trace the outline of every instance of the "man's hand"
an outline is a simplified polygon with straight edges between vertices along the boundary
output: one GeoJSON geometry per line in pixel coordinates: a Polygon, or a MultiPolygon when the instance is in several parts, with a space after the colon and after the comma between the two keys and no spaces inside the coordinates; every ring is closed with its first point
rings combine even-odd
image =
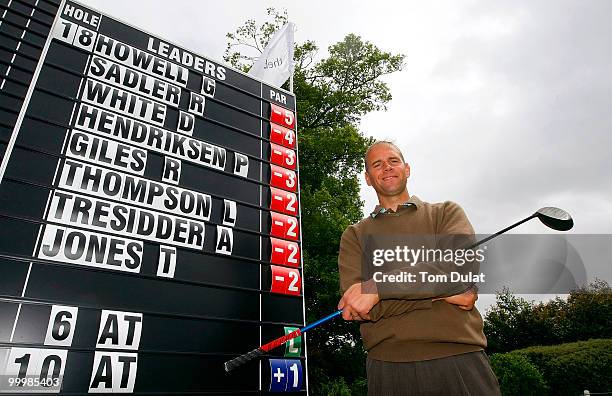
{"type": "Polygon", "coordinates": [[[478,295],[476,289],[473,287],[466,291],[461,294],[451,296],[443,298],[437,298],[432,301],[442,300],[453,305],[457,305],[460,309],[468,311],[472,310],[477,299],[478,299],[478,295]]]}
{"type": "Polygon", "coordinates": [[[362,283],[357,283],[348,288],[338,303],[338,309],[343,309],[342,317],[346,320],[370,320],[369,312],[375,304],[379,302],[379,297],[375,290],[375,286],[371,293],[366,294],[362,293],[362,283]]]}

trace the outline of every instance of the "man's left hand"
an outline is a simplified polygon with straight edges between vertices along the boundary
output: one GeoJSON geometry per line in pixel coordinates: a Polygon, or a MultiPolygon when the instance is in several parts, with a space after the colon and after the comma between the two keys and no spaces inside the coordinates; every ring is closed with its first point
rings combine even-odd
{"type": "Polygon", "coordinates": [[[440,298],[433,299],[433,301],[442,300],[446,302],[451,304],[456,305],[462,310],[469,311],[473,309],[475,303],[478,299],[478,293],[476,287],[472,286],[472,287],[461,294],[440,298]]]}
{"type": "Polygon", "coordinates": [[[370,320],[369,313],[373,306],[379,302],[379,297],[376,292],[370,293],[362,293],[362,283],[357,283],[349,287],[340,300],[337,308],[343,310],[342,317],[346,320],[370,320]]]}

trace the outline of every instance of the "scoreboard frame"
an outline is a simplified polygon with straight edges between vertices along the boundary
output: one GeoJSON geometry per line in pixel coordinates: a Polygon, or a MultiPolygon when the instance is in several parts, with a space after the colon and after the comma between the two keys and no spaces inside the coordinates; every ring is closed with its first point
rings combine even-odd
{"type": "MultiPolygon", "coordinates": [[[[6,145],[5,149],[0,152],[0,219],[9,218],[14,224],[17,237],[20,235],[20,222],[41,223],[31,257],[18,253],[6,253],[0,242],[0,275],[3,273],[4,262],[13,261],[16,269],[17,263],[30,262],[21,295],[0,288],[0,305],[19,304],[9,340],[3,339],[0,327],[0,393],[16,391],[6,387],[10,375],[8,370],[11,359],[19,360],[16,355],[30,350],[32,361],[48,370],[61,366],[61,377],[70,377],[75,363],[64,372],[69,354],[76,352],[93,355],[93,365],[90,358],[80,357],[80,368],[86,372],[91,367],[91,376],[85,379],[89,388],[75,387],[68,392],[88,393],[106,393],[108,389],[91,387],[98,380],[103,381],[104,367],[114,370],[123,362],[123,373],[118,388],[113,378],[112,391],[148,394],[152,391],[138,386],[138,353],[194,353],[202,359],[220,353],[203,350],[172,352],[167,350],[152,350],[157,344],[149,343],[146,350],[138,350],[142,335],[145,334],[148,322],[157,320],[162,327],[163,320],[158,317],[171,317],[167,320],[216,321],[216,324],[209,323],[211,333],[223,333],[224,327],[218,323],[235,323],[230,333],[236,334],[236,326],[248,322],[251,327],[259,328],[257,336],[260,345],[264,339],[278,334],[271,329],[283,323],[294,326],[305,326],[305,300],[304,300],[303,254],[301,251],[301,196],[299,187],[299,150],[297,141],[297,123],[295,117],[296,96],[284,89],[270,86],[262,81],[205,56],[196,53],[114,17],[113,18],[93,8],[71,0],[8,0],[0,4],[4,13],[0,19],[0,49],[9,50],[3,41],[9,38],[1,29],[7,13],[21,21],[18,17],[28,17],[25,8],[32,6],[28,21],[23,27],[23,31],[10,62],[0,62],[0,78],[3,79],[0,87],[0,98],[19,99],[19,94],[2,92],[6,81],[18,81],[8,75],[11,68],[27,76],[30,71],[15,62],[22,60],[31,61],[37,57],[33,49],[41,50],[7,143],[2,135],[11,126],[2,119],[0,125],[5,131],[0,131],[0,147],[6,145]],[[99,234],[116,236],[132,246],[133,252],[138,251],[139,242],[142,245],[159,243],[158,273],[142,274],[139,266],[115,272],[115,279],[125,277],[123,286],[129,285],[137,279],[144,282],[175,282],[175,289],[182,290],[181,287],[226,289],[240,294],[240,292],[259,293],[259,320],[224,317],[223,315],[188,315],[159,308],[158,310],[119,310],[120,307],[80,302],[73,307],[49,298],[25,296],[33,263],[47,267],[47,274],[52,274],[52,270],[65,267],[76,274],[74,280],[80,276],[95,278],[96,274],[112,273],[115,269],[107,263],[107,266],[89,266],[64,256],[56,260],[40,259],[47,230],[53,235],[71,235],[65,227],[78,229],[88,240],[99,238],[99,234]],[[27,112],[36,108],[31,100],[35,91],[45,93],[49,96],[75,102],[67,124],[30,114],[27,118],[39,123],[67,130],[59,154],[50,154],[57,157],[57,165],[50,184],[42,187],[50,190],[41,219],[28,215],[8,213],[20,205],[6,204],[14,201],[7,198],[24,197],[23,192],[6,194],[8,182],[28,183],[40,189],[42,182],[26,180],[29,176],[27,170],[22,179],[10,176],[17,160],[12,161],[15,148],[31,151],[36,154],[50,155],[35,144],[47,144],[43,141],[37,142],[32,146],[24,147],[19,136],[27,112]],[[124,41],[125,46],[130,46],[155,58],[161,58],[160,53],[166,53],[166,67],[162,74],[152,75],[152,70],[138,69],[134,64],[131,67],[117,60],[97,54],[92,49],[103,34],[98,33],[92,38],[85,67],[81,73],[47,61],[51,45],[82,47],[77,51],[88,50],[89,44],[77,40],[78,34],[87,38],[87,25],[99,25],[104,17],[129,30],[148,36],[148,44],[146,49],[124,41]],[[98,110],[110,110],[117,118],[123,117],[149,125],[153,137],[174,136],[174,142],[199,140],[198,154],[181,158],[165,156],[154,151],[152,152],[166,159],[160,170],[159,163],[155,163],[154,170],[161,171],[161,179],[158,171],[154,180],[149,172],[149,159],[153,158],[151,147],[132,145],[134,141],[122,141],[117,135],[107,137],[76,124],[76,120],[82,111],[89,109],[84,104],[98,110]],[[249,265],[258,264],[258,288],[174,278],[176,269],[182,266],[177,260],[177,248],[199,249],[207,256],[235,257],[237,261],[250,261],[249,265]],[[258,136],[234,125],[225,124],[217,119],[210,119],[221,131],[239,131],[242,134],[250,134],[259,140],[259,155],[235,149],[240,143],[234,142],[231,148],[220,143],[206,143],[202,136],[192,138],[197,120],[207,120],[214,113],[208,114],[208,108],[203,103],[200,109],[198,105],[200,98],[207,103],[211,101],[234,111],[258,117],[260,128],[258,136]],[[221,194],[216,190],[219,186],[195,190],[191,186],[178,186],[186,164],[197,159],[214,172],[227,172],[233,170],[233,178],[243,177],[245,181],[258,185],[258,202],[235,198],[236,191],[221,194]],[[101,220],[112,206],[118,212],[133,211],[141,218],[164,220],[149,227],[159,232],[160,227],[175,237],[174,244],[164,243],[168,240],[143,237],[144,234],[111,232],[101,220]],[[147,186],[154,196],[147,205],[143,201],[134,206],[130,199],[123,197],[123,207],[98,191],[84,191],[76,187],[75,177],[80,177],[82,187],[92,175],[104,175],[104,180],[114,180],[112,186],[122,183],[128,186],[147,186]],[[301,317],[299,321],[264,318],[262,297],[277,293],[301,299],[301,317]],[[172,217],[173,215],[187,217],[178,207],[190,207],[192,224],[186,228],[194,233],[190,234],[195,240],[198,236],[197,219],[205,221],[203,227],[216,226],[217,239],[215,252],[205,251],[204,242],[210,233],[202,228],[202,242],[196,245],[177,240],[186,226],[182,227],[186,220],[172,217]],[[61,79],[47,81],[47,88],[39,86],[39,78],[44,67],[46,72],[51,68],[77,76],[80,74],[79,86],[74,97],[60,93],[61,79]],[[259,245],[259,258],[232,255],[235,246],[232,230],[256,235],[259,245]],[[85,160],[87,154],[74,148],[93,140],[117,158],[133,158],[131,167],[122,169],[123,164],[113,167],[112,161],[104,161],[103,155],[85,160]],[[35,11],[41,11],[48,16],[54,6],[57,6],[53,21],[49,28],[42,48],[28,41],[26,33],[42,34],[30,27],[31,20],[43,26],[46,24],[34,18],[35,11]],[[116,104],[125,98],[132,110],[123,113],[111,107],[105,107],[98,102],[86,100],[85,90],[102,92],[114,89],[116,104]],[[234,99],[246,95],[259,101],[259,116],[245,108],[214,97],[216,88],[226,86],[236,91],[226,97],[234,99]],[[161,116],[161,105],[151,111],[140,108],[144,120],[135,116],[134,109],[140,102],[161,102],[168,107],[176,107],[178,115],[172,120],[177,130],[170,129],[166,113],[161,116]],[[72,345],[75,332],[83,332],[82,322],[76,321],[83,316],[91,330],[99,317],[96,329],[95,346],[72,345]],[[244,208],[256,209],[259,212],[259,230],[236,226],[237,212],[244,212],[244,208]],[[110,63],[116,75],[122,75],[133,82],[135,77],[139,82],[128,87],[104,79],[104,67],[110,63]],[[229,76],[238,76],[259,84],[259,94],[231,84],[225,79],[229,76]],[[44,340],[29,341],[27,336],[14,343],[13,336],[26,332],[24,329],[38,326],[38,332],[44,332],[44,340]],[[70,44],[58,44],[61,41],[56,34],[60,21],[70,22],[63,27],[74,38],[70,44]],[[164,190],[166,201],[173,199],[170,195],[175,194],[176,207],[162,211],[158,192],[164,190]],[[292,274],[296,273],[300,283],[297,292],[291,288],[296,285],[286,279],[285,286],[274,281],[276,274],[293,279],[292,274]],[[202,81],[200,93],[187,86],[193,73],[201,72],[202,81]],[[214,208],[220,202],[224,203],[221,217],[214,220],[222,224],[211,221],[211,206],[214,208]],[[298,246],[299,263],[288,262],[288,251],[298,246]],[[76,226],[70,222],[80,216],[83,219],[91,215],[91,223],[76,226]],[[230,235],[230,248],[219,249],[221,237],[230,235]],[[249,162],[259,163],[259,175],[250,173],[249,162]],[[180,77],[171,73],[186,69],[186,77],[184,81],[172,81],[180,77]],[[57,216],[60,212],[68,217],[49,223],[50,212],[57,216]],[[271,244],[268,260],[264,260],[264,243],[271,244]],[[268,228],[261,214],[269,212],[271,218],[268,228]],[[290,133],[294,142],[288,146],[283,134],[290,133]],[[233,167],[227,161],[227,152],[233,150],[233,167]],[[270,110],[267,119],[264,113],[264,104],[269,103],[270,110]],[[62,357],[58,363],[49,357],[54,353],[62,357]],[[265,189],[270,190],[269,201],[266,209],[265,189]],[[180,54],[180,61],[170,59],[172,53],[180,54]],[[185,108],[184,92],[189,95],[188,108],[185,108]],[[74,7],[72,15],[65,15],[67,7],[74,7]],[[49,322],[35,321],[48,314],[49,322]],[[265,125],[270,124],[270,135],[266,138],[265,125]],[[188,60],[193,63],[193,69],[183,65],[188,60]],[[295,176],[292,188],[286,179],[295,176]],[[267,166],[270,168],[268,182],[264,170],[267,166]],[[274,131],[274,122],[285,123],[285,128],[279,124],[274,131]],[[280,255],[273,253],[284,248],[285,253],[280,255]],[[19,320],[28,317],[29,322],[26,325],[19,320]],[[241,167],[246,161],[247,169],[245,173],[241,167]],[[162,225],[173,224],[169,231],[162,225]],[[196,64],[201,65],[202,71],[196,71],[196,64]],[[290,123],[282,119],[291,116],[290,123]],[[83,13],[77,18],[75,15],[79,11],[83,13]],[[268,98],[266,99],[264,90],[268,90],[268,98]],[[201,109],[201,113],[189,114],[201,109]],[[297,207],[285,201],[297,203],[297,207]],[[142,93],[148,89],[148,96],[142,93]],[[86,208],[88,202],[93,206],[86,208]],[[137,368],[131,373],[132,366],[137,368]],[[130,145],[131,150],[124,149],[130,145]],[[176,84],[178,82],[184,83],[184,85],[176,84]],[[157,108],[157,118],[154,117],[157,108]]],[[[284,355],[269,354],[270,381],[267,378],[261,359],[257,365],[257,389],[233,389],[232,392],[267,394],[268,392],[296,391],[308,394],[307,348],[304,338],[286,345],[284,355]],[[289,389],[289,376],[299,389],[289,389]],[[299,359],[294,362],[281,357],[299,359]],[[279,378],[279,383],[273,383],[274,378],[279,378]],[[284,364],[283,375],[280,371],[284,364]]],[[[53,385],[43,390],[46,393],[64,393],[62,385],[53,385]]],[[[213,386],[195,391],[201,391],[204,395],[227,390],[213,386]]],[[[225,353],[219,361],[243,353],[236,350],[225,353]]],[[[41,387],[25,387],[20,389],[23,392],[41,392],[41,387]]],[[[190,377],[176,368],[168,374],[190,377]]],[[[162,348],[173,343],[167,339],[160,342],[162,348]]],[[[172,389],[166,391],[172,394],[184,392],[184,390],[172,389]]],[[[16,27],[20,24],[7,19],[6,24],[16,27]]],[[[114,38],[106,34],[107,39],[121,41],[124,37],[114,38]]],[[[13,110],[0,103],[1,111],[13,110]]],[[[48,251],[54,250],[54,244],[45,245],[48,251]]],[[[284,334],[296,327],[283,327],[284,334]]],[[[82,282],[91,286],[91,278],[82,282]]],[[[271,309],[283,308],[277,303],[271,309]]],[[[62,112],[60,104],[54,111],[62,112]]],[[[190,146],[195,153],[195,143],[190,146]]],[[[25,161],[26,167],[34,165],[25,161]]],[[[218,364],[222,372],[222,363],[218,364]]],[[[73,297],[69,294],[63,298],[73,297]]],[[[115,223],[120,217],[115,217],[115,223]]]]}

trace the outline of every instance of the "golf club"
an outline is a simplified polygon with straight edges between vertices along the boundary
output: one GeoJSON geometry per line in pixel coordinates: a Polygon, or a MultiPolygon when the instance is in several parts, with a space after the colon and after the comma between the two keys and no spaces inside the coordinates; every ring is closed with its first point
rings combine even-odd
{"type": "MultiPolygon", "coordinates": [[[[544,207],[524,219],[489,236],[471,245],[466,249],[471,249],[484,243],[536,217],[545,225],[550,228],[559,231],[565,231],[570,230],[573,226],[573,221],[569,213],[561,209],[553,207],[544,207]]],[[[301,335],[307,331],[316,327],[340,315],[343,310],[339,310],[312,323],[276,339],[253,350],[237,357],[224,363],[225,371],[228,372],[282,345],[286,342],[301,335]]]]}
{"type": "Polygon", "coordinates": [[[533,214],[483,239],[468,247],[467,249],[471,249],[484,243],[536,217],[545,225],[550,228],[559,231],[569,231],[574,225],[573,220],[569,214],[569,213],[559,208],[553,207],[542,207],[533,214]]]}

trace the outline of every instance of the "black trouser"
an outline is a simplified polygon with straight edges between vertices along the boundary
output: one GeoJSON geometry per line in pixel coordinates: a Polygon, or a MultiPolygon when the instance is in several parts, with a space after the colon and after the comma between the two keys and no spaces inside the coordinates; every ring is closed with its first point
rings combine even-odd
{"type": "Polygon", "coordinates": [[[366,364],[368,380],[368,396],[432,395],[501,395],[498,382],[490,366],[489,359],[483,351],[479,351],[442,358],[424,361],[412,362],[386,362],[368,358],[366,364]]]}

